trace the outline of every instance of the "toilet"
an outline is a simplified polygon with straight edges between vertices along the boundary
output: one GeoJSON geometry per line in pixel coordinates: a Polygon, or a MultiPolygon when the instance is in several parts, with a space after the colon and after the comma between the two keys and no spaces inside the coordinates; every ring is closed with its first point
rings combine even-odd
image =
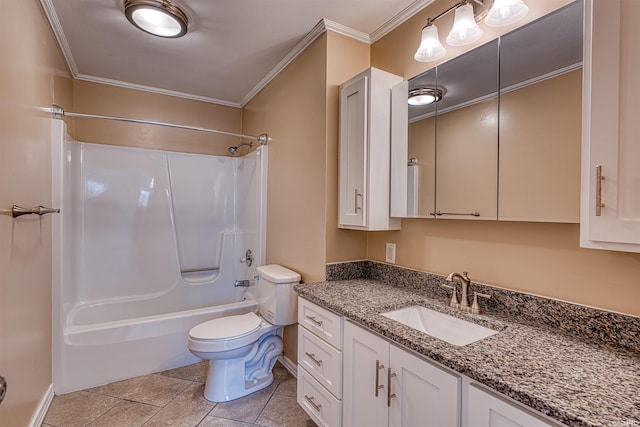
{"type": "Polygon", "coordinates": [[[214,319],[197,325],[190,330],[188,340],[188,348],[196,356],[209,361],[209,369],[206,379],[204,395],[207,400],[214,402],[223,402],[236,399],[265,388],[273,382],[272,369],[283,348],[282,333],[283,326],[297,323],[297,296],[293,289],[294,285],[300,283],[300,274],[278,265],[266,265],[257,267],[258,276],[256,282],[258,305],[258,314],[253,312],[214,319]]]}

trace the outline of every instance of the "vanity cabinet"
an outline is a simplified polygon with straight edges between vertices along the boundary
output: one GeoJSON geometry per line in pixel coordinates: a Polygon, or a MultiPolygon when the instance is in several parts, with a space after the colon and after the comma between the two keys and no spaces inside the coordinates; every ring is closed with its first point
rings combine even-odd
{"type": "Polygon", "coordinates": [[[459,426],[460,406],[460,378],[392,344],[380,337],[354,324],[346,321],[344,330],[343,425],[357,427],[362,426],[375,427],[398,426],[450,427],[459,426]]]}
{"type": "Polygon", "coordinates": [[[339,210],[338,227],[343,228],[372,231],[377,230],[400,230],[400,219],[390,217],[390,144],[391,122],[391,87],[402,81],[401,77],[373,68],[369,68],[346,82],[340,88],[339,180],[339,210]]]}
{"type": "Polygon", "coordinates": [[[584,74],[581,218],[581,247],[632,252],[640,252],[640,169],[637,164],[640,157],[640,122],[637,117],[640,110],[640,84],[637,77],[640,61],[637,46],[640,29],[635,23],[640,17],[640,2],[633,0],[585,0],[585,9],[584,74]]]}
{"type": "Polygon", "coordinates": [[[472,384],[468,386],[467,427],[545,427],[560,426],[561,424],[551,420],[545,420],[540,416],[528,410],[508,401],[493,393],[482,389],[472,384]]]}
{"type": "Polygon", "coordinates": [[[299,297],[298,302],[298,368],[297,399],[298,403],[319,426],[330,427],[340,427],[342,416],[342,351],[343,321],[342,317],[299,297]]]}

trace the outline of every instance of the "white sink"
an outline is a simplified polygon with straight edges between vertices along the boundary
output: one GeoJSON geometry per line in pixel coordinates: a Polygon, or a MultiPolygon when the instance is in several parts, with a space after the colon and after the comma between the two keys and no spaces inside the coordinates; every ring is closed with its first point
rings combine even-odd
{"type": "Polygon", "coordinates": [[[381,315],[410,327],[457,346],[463,346],[488,337],[498,333],[498,332],[489,328],[420,306],[410,306],[405,308],[383,313],[381,315]]]}

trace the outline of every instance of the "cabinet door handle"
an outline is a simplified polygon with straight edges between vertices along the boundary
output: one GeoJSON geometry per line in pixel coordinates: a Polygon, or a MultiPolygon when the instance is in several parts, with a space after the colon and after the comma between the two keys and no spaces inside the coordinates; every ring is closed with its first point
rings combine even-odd
{"type": "Polygon", "coordinates": [[[357,187],[354,191],[354,199],[355,213],[357,214],[359,210],[363,209],[362,208],[358,206],[358,197],[362,198],[362,194],[358,192],[357,187]]]}
{"type": "Polygon", "coordinates": [[[596,205],[595,216],[601,216],[602,211],[602,207],[604,207],[604,203],[602,203],[602,182],[604,179],[602,172],[602,165],[596,165],[596,205]]]}
{"type": "Polygon", "coordinates": [[[314,401],[314,397],[312,396],[305,395],[305,400],[318,412],[320,412],[322,405],[320,404],[316,404],[314,401]]]}
{"type": "Polygon", "coordinates": [[[391,408],[391,399],[397,396],[396,395],[396,394],[391,392],[391,378],[396,377],[396,373],[392,373],[391,368],[389,368],[388,371],[388,380],[387,401],[387,406],[391,408]]]}
{"type": "Polygon", "coordinates": [[[321,366],[322,364],[322,360],[319,360],[315,358],[315,354],[313,353],[305,352],[305,355],[309,357],[317,366],[321,366]]]}
{"type": "Polygon", "coordinates": [[[323,324],[323,322],[316,319],[315,316],[305,316],[305,318],[309,320],[313,323],[319,327],[321,327],[323,324]]]}
{"type": "Polygon", "coordinates": [[[380,360],[376,360],[376,368],[375,379],[376,377],[375,384],[375,397],[379,397],[379,390],[383,388],[383,385],[379,384],[379,373],[381,369],[384,369],[384,365],[380,364],[380,360]]]}

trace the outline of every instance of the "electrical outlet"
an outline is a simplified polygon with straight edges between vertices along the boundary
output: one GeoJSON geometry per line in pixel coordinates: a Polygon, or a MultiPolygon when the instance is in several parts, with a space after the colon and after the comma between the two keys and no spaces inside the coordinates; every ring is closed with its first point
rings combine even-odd
{"type": "Polygon", "coordinates": [[[386,262],[388,263],[395,264],[396,250],[396,244],[394,243],[386,243],[386,262]]]}

